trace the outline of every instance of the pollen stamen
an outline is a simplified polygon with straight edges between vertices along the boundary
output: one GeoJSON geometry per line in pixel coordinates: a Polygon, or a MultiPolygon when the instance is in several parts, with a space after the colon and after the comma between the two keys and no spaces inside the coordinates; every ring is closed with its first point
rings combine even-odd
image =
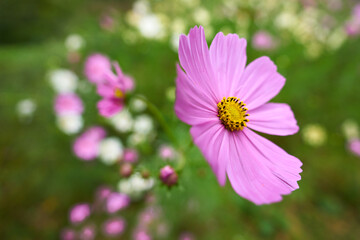
{"type": "Polygon", "coordinates": [[[124,94],[123,91],[118,88],[116,88],[114,93],[115,97],[120,98],[124,98],[124,94]]]}
{"type": "Polygon", "coordinates": [[[218,108],[218,116],[225,128],[231,131],[234,131],[243,130],[243,128],[247,126],[246,123],[250,121],[246,118],[250,115],[245,112],[249,109],[245,108],[246,104],[242,102],[239,98],[233,97],[224,98],[217,104],[218,108]]]}

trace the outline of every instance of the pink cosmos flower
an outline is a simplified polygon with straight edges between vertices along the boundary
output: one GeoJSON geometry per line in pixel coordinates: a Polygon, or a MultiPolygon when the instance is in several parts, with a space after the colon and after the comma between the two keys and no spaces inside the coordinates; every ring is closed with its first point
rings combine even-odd
{"type": "Polygon", "coordinates": [[[163,146],[160,146],[159,150],[159,154],[162,159],[167,160],[171,160],[175,159],[175,155],[176,155],[175,151],[171,146],[165,145],[161,145],[163,146]]]}
{"type": "Polygon", "coordinates": [[[55,104],[54,108],[57,115],[76,114],[81,114],[83,111],[83,104],[81,99],[75,94],[71,93],[67,93],[67,94],[58,94],[55,100],[55,104]]]}
{"type": "Polygon", "coordinates": [[[252,40],[252,44],[255,49],[262,50],[270,50],[274,48],[275,47],[275,43],[273,38],[268,32],[264,31],[259,31],[255,33],[252,40]]]}
{"type": "Polygon", "coordinates": [[[88,57],[85,63],[85,75],[89,81],[96,84],[104,82],[106,78],[106,74],[111,71],[111,64],[110,60],[107,56],[97,53],[93,54],[88,57]]]}
{"type": "Polygon", "coordinates": [[[123,109],[125,94],[126,92],[131,91],[134,87],[134,83],[132,78],[128,76],[123,74],[121,69],[118,63],[113,64],[117,73],[115,74],[111,71],[106,74],[106,81],[98,84],[97,89],[98,94],[104,98],[98,102],[97,106],[100,114],[105,117],[110,117],[114,115],[123,109]]]}
{"type": "Polygon", "coordinates": [[[257,204],[266,204],[281,201],[282,195],[289,194],[300,186],[296,183],[301,179],[300,175],[302,163],[271,142],[250,129],[273,135],[288,135],[296,133],[299,129],[293,113],[288,104],[278,103],[266,103],[278,94],[285,83],[285,78],[277,72],[277,68],[268,57],[260,57],[245,67],[246,61],[246,39],[241,39],[235,34],[230,34],[226,36],[221,32],[216,35],[209,49],[206,42],[203,28],[201,26],[192,28],[188,36],[180,36],[179,53],[180,63],[184,71],[178,65],[177,70],[175,111],[180,120],[192,126],[190,132],[194,142],[200,149],[216,175],[220,185],[226,184],[226,174],[234,190],[241,196],[257,204]]]}
{"type": "Polygon", "coordinates": [[[107,221],[103,224],[103,231],[106,235],[111,236],[117,236],[121,234],[122,234],[125,229],[125,222],[122,218],[118,217],[114,218],[113,218],[107,221]]]}
{"type": "Polygon", "coordinates": [[[130,199],[126,194],[118,193],[114,193],[116,192],[112,193],[107,197],[107,199],[106,208],[109,213],[114,213],[118,211],[127,207],[130,203],[130,199]]]}
{"type": "Polygon", "coordinates": [[[95,239],[95,233],[96,235],[95,227],[93,225],[90,225],[86,226],[81,230],[79,238],[81,239],[79,240],[91,240],[95,239]]]}
{"type": "Polygon", "coordinates": [[[136,230],[135,230],[133,238],[135,239],[133,240],[150,240],[152,239],[150,235],[148,234],[146,230],[142,229],[138,229],[136,230]]]}
{"type": "Polygon", "coordinates": [[[83,204],[79,204],[73,207],[70,212],[70,216],[69,217],[71,222],[75,224],[80,223],[86,219],[90,214],[90,205],[85,203],[81,203],[83,204]]]}
{"type": "Polygon", "coordinates": [[[133,163],[137,161],[138,159],[138,151],[137,153],[136,149],[134,149],[128,148],[124,150],[123,160],[127,162],[133,163]]]}
{"type": "Polygon", "coordinates": [[[354,154],[360,157],[360,139],[353,139],[349,141],[348,146],[349,150],[354,154]]]}
{"type": "Polygon", "coordinates": [[[76,238],[76,232],[74,230],[70,229],[64,229],[61,233],[61,240],[75,240],[76,238]]]}
{"type": "Polygon", "coordinates": [[[76,156],[81,159],[88,161],[95,159],[98,156],[99,148],[100,141],[106,136],[106,134],[105,130],[101,127],[99,127],[95,126],[90,128],[76,139],[73,146],[73,150],[76,156]]]}

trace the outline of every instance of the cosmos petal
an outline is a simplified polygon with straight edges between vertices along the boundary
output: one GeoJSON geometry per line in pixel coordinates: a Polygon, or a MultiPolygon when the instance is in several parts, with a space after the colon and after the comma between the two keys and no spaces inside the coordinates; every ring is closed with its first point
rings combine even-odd
{"type": "Polygon", "coordinates": [[[241,40],[237,34],[229,34],[225,36],[221,31],[215,37],[210,47],[210,55],[211,61],[216,78],[221,97],[226,97],[233,96],[237,85],[240,81],[240,79],[244,71],[247,57],[246,56],[246,41],[243,37],[241,40]]]}
{"type": "Polygon", "coordinates": [[[218,101],[222,98],[219,94],[216,84],[217,84],[215,79],[211,63],[209,54],[209,50],[206,41],[203,27],[198,27],[196,26],[190,30],[188,36],[182,35],[180,36],[179,47],[179,57],[180,63],[194,87],[204,90],[204,94],[212,101],[212,104],[216,105],[218,101]]]}
{"type": "Polygon", "coordinates": [[[301,178],[299,174],[301,171],[301,162],[296,158],[288,154],[283,150],[268,140],[251,131],[252,130],[246,128],[241,132],[232,134],[232,141],[229,141],[231,152],[226,171],[230,182],[235,191],[241,196],[259,205],[277,202],[282,200],[282,195],[288,194],[298,188],[297,181],[301,178]]]}
{"type": "Polygon", "coordinates": [[[269,101],[280,92],[285,83],[285,78],[277,72],[277,68],[275,64],[267,57],[260,57],[249,64],[245,69],[245,71],[240,81],[239,86],[235,92],[235,96],[240,98],[244,102],[246,103],[248,109],[254,109],[269,101]]]}
{"type": "Polygon", "coordinates": [[[209,121],[209,119],[217,119],[217,109],[216,105],[212,105],[211,101],[204,95],[202,90],[194,86],[190,81],[187,76],[179,66],[177,66],[176,92],[175,108],[175,112],[179,119],[186,123],[190,125],[194,125],[203,123],[209,121]]]}
{"type": "Polygon", "coordinates": [[[224,126],[219,123],[219,120],[212,120],[199,125],[193,126],[190,131],[194,142],[200,149],[205,158],[208,162],[217,177],[219,184],[223,186],[226,182],[226,170],[227,160],[229,159],[230,151],[228,141],[229,143],[229,131],[225,130],[224,126]]]}
{"type": "Polygon", "coordinates": [[[107,84],[101,83],[97,85],[97,93],[101,96],[107,98],[113,97],[114,95],[114,88],[111,86],[107,84]]]}
{"type": "Polygon", "coordinates": [[[119,99],[114,99],[106,98],[101,100],[97,103],[97,107],[98,109],[100,114],[105,117],[110,117],[122,110],[123,106],[123,101],[119,99]]]}
{"type": "Polygon", "coordinates": [[[295,134],[299,129],[297,122],[291,109],[289,105],[282,103],[267,103],[253,110],[248,111],[249,115],[247,118],[250,120],[247,124],[248,127],[257,131],[273,135],[282,135],[282,136],[295,134]]]}

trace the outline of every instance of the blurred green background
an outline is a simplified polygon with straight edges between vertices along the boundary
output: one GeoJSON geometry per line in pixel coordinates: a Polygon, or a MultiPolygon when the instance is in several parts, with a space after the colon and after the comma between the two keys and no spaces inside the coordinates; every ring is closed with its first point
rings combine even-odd
{"type": "MultiPolygon", "coordinates": [[[[354,2],[344,0],[340,9],[331,9],[326,1],[298,1],[263,3],[267,1],[165,1],[157,0],[147,2],[151,9],[163,22],[166,33],[160,39],[144,37],[132,23],[131,13],[134,9],[134,1],[94,0],[1,0],[0,6],[0,239],[58,239],[61,229],[68,225],[68,210],[77,202],[91,202],[96,188],[104,183],[114,187],[120,177],[116,168],[105,166],[97,161],[88,163],[80,161],[72,154],[71,147],[74,137],[67,136],[57,128],[53,111],[54,94],[47,80],[47,74],[51,69],[62,68],[72,69],[84,81],[83,62],[90,53],[101,52],[118,61],[125,72],[131,74],[136,82],[136,92],[144,95],[160,109],[174,130],[179,141],[185,147],[190,140],[189,127],[177,120],[173,111],[173,103],[165,97],[166,90],[174,85],[175,65],[178,60],[177,52],[172,45],[171,27],[174,19],[182,19],[185,33],[196,24],[204,24],[209,44],[217,31],[234,32],[248,39],[248,63],[261,55],[268,55],[278,66],[279,72],[286,77],[287,82],[282,92],[272,101],[285,102],[291,105],[301,129],[297,135],[284,137],[266,136],[303,162],[303,171],[299,189],[279,203],[262,206],[257,206],[239,197],[231,188],[229,182],[224,189],[219,186],[212,172],[196,147],[192,147],[187,156],[187,165],[179,180],[179,186],[169,190],[157,184],[154,191],[170,229],[169,234],[165,239],[176,239],[184,231],[189,231],[198,239],[360,239],[360,159],[346,149],[346,139],[341,130],[341,126],[345,120],[350,119],[360,122],[359,104],[360,100],[360,38],[347,36],[340,31],[349,17],[354,2]],[[266,51],[255,49],[251,42],[253,35],[259,30],[266,30],[277,39],[277,48],[266,51]],[[64,41],[69,34],[79,34],[86,43],[78,52],[80,60],[70,64],[64,41]],[[309,124],[318,124],[326,132],[324,143],[317,145],[308,144],[301,131],[309,124]],[[38,105],[31,121],[22,121],[17,115],[16,104],[24,98],[31,98],[38,105]],[[324,16],[332,17],[335,23],[321,38],[312,35],[324,28],[321,21],[324,16]],[[297,23],[286,28],[277,23],[284,12],[298,19],[297,23]],[[299,33],[295,27],[310,8],[312,20],[299,33]],[[103,15],[109,15],[114,21],[109,28],[100,26],[103,15]],[[206,9],[209,20],[199,17],[206,9]]],[[[88,94],[80,93],[86,107],[84,117],[86,126],[100,121],[95,105],[98,99],[94,88],[88,94]]],[[[161,164],[156,156],[157,150],[150,148],[144,155],[146,163],[155,178],[161,164]]],[[[128,229],[122,239],[130,239],[135,214],[143,203],[137,203],[124,214],[129,217],[128,229]]],[[[163,133],[159,132],[158,141],[169,141],[163,133]]]]}

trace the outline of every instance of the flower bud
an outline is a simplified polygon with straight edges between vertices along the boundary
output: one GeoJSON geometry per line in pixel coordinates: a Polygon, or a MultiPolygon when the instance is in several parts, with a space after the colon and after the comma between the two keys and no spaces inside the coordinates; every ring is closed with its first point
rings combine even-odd
{"type": "Polygon", "coordinates": [[[176,184],[178,179],[178,175],[177,174],[171,166],[168,165],[164,167],[160,170],[160,174],[159,176],[162,182],[166,185],[170,187],[171,186],[176,184]]]}
{"type": "Polygon", "coordinates": [[[145,179],[149,178],[150,176],[150,172],[148,170],[144,170],[141,172],[141,176],[145,179]]]}
{"type": "Polygon", "coordinates": [[[125,163],[121,165],[120,170],[120,175],[124,177],[128,177],[132,174],[133,170],[133,168],[131,164],[129,163],[125,163]]]}

